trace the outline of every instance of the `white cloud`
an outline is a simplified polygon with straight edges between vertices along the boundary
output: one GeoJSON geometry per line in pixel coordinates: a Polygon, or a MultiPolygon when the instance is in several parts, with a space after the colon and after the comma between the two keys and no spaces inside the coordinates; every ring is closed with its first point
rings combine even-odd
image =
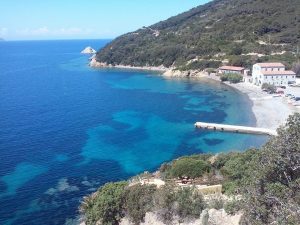
{"type": "Polygon", "coordinates": [[[91,34],[93,33],[93,29],[89,28],[84,28],[84,29],[76,27],[72,27],[55,29],[49,29],[49,28],[45,26],[36,29],[32,29],[24,28],[26,29],[16,30],[16,32],[17,34],[23,36],[37,36],[35,37],[42,36],[59,36],[64,37],[62,36],[81,35],[86,35],[91,34]]]}
{"type": "Polygon", "coordinates": [[[8,29],[5,27],[0,27],[0,36],[6,36],[8,33],[8,29]]]}

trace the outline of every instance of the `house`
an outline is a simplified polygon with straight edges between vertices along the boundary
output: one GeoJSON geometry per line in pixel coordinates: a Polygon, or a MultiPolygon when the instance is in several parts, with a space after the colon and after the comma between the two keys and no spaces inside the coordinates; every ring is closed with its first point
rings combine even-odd
{"type": "Polygon", "coordinates": [[[296,81],[296,74],[292,71],[287,71],[285,70],[285,66],[281,63],[258,63],[253,65],[252,76],[252,82],[256,85],[260,86],[265,83],[277,86],[287,86],[288,84],[295,83],[296,81]]]}
{"type": "Polygon", "coordinates": [[[244,71],[245,69],[244,67],[228,66],[223,66],[218,69],[219,73],[223,74],[230,73],[237,73],[243,75],[244,75],[244,71]]]}

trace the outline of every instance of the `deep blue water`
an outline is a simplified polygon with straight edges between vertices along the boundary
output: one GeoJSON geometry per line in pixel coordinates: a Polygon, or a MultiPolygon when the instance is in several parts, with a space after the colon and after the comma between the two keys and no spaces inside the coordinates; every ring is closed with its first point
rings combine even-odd
{"type": "Polygon", "coordinates": [[[52,41],[0,42],[0,207],[0,224],[36,225],[75,224],[79,204],[82,196],[94,191],[103,183],[127,178],[145,170],[153,171],[162,163],[182,155],[206,152],[216,152],[234,150],[243,150],[252,146],[260,146],[266,139],[266,137],[195,130],[193,125],[196,121],[219,122],[254,126],[255,122],[248,99],[236,91],[226,86],[213,82],[182,79],[166,79],[153,73],[145,72],[97,69],[92,69],[87,66],[88,57],[78,53],[88,45],[98,49],[108,42],[104,40],[82,40],[80,41],[52,41]]]}

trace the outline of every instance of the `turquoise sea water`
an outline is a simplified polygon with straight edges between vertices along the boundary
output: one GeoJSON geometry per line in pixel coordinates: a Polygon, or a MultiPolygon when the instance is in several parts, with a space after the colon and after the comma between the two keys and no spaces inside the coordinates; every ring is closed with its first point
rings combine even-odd
{"type": "Polygon", "coordinates": [[[157,74],[148,72],[100,69],[92,69],[87,66],[88,57],[78,54],[88,44],[95,48],[100,48],[106,44],[107,40],[82,40],[80,41],[56,41],[0,42],[0,49],[0,214],[0,224],[26,224],[30,225],[75,224],[79,204],[83,196],[94,191],[103,183],[124,179],[146,170],[153,171],[162,163],[187,154],[241,150],[264,143],[267,137],[196,130],[193,125],[196,121],[200,121],[246,125],[255,125],[255,120],[247,97],[227,86],[209,81],[201,81],[185,79],[167,79],[157,74]]]}

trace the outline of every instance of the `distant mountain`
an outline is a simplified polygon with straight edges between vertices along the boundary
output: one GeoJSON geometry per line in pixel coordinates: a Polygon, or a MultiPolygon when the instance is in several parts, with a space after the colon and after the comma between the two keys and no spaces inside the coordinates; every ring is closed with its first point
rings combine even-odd
{"type": "Polygon", "coordinates": [[[115,65],[119,64],[135,66],[158,66],[163,65],[167,67],[174,66],[178,67],[187,65],[187,62],[203,59],[210,60],[228,60],[232,64],[240,65],[249,64],[255,61],[264,60],[280,60],[290,64],[294,61],[296,56],[292,52],[296,52],[297,47],[300,43],[300,0],[215,0],[207,4],[192,9],[188,11],[148,27],[144,27],[136,31],[128,33],[117,38],[97,53],[97,61],[115,65]],[[244,55],[240,59],[235,56],[244,55]]]}
{"type": "Polygon", "coordinates": [[[4,39],[0,37],[0,41],[6,41],[4,39]]]}

